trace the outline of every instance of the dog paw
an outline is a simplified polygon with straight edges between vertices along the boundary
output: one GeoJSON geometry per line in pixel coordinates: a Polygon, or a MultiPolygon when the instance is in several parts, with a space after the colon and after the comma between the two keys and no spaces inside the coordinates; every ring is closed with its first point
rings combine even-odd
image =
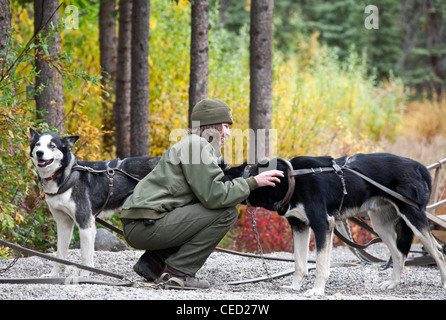
{"type": "Polygon", "coordinates": [[[43,274],[39,277],[41,278],[51,278],[56,276],[59,274],[54,274],[51,272],[52,273],[43,274]]]}
{"type": "Polygon", "coordinates": [[[324,294],[324,289],[314,288],[308,290],[303,294],[307,297],[318,296],[323,296],[324,294]]]}
{"type": "Polygon", "coordinates": [[[90,276],[91,273],[90,272],[86,270],[82,270],[82,272],[81,270],[79,274],[80,276],[81,277],[86,277],[90,276]]]}
{"type": "Polygon", "coordinates": [[[88,277],[90,274],[90,272],[86,270],[80,269],[74,266],[70,266],[66,268],[66,275],[67,273],[69,277],[88,277]]]}
{"type": "Polygon", "coordinates": [[[379,289],[384,290],[389,290],[395,288],[399,283],[399,281],[395,281],[389,280],[391,281],[385,281],[381,283],[378,285],[379,289]]]}
{"type": "Polygon", "coordinates": [[[281,286],[282,289],[297,291],[300,291],[300,285],[299,287],[291,286],[281,286]]]}
{"type": "Polygon", "coordinates": [[[53,267],[50,273],[43,274],[39,277],[43,278],[47,278],[58,277],[64,270],[65,269],[58,266],[54,266],[56,267],[53,267]]]}

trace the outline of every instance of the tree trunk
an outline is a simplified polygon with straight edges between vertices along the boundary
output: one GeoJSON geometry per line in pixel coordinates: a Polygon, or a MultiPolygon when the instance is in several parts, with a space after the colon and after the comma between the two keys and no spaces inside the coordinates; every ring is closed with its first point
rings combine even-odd
{"type": "Polygon", "coordinates": [[[209,19],[209,4],[208,0],[195,0],[192,5],[191,22],[191,37],[190,60],[190,75],[189,98],[189,127],[191,127],[191,122],[190,118],[193,107],[200,101],[208,97],[208,88],[207,84],[208,80],[208,41],[209,19]]]}
{"type": "Polygon", "coordinates": [[[132,14],[132,35],[131,46],[132,50],[131,55],[132,64],[131,69],[132,78],[131,81],[131,154],[133,157],[140,156],[149,156],[149,67],[148,63],[149,45],[149,30],[150,8],[150,0],[134,0],[132,14]]]}
{"type": "Polygon", "coordinates": [[[130,111],[131,65],[131,40],[132,34],[131,32],[132,0],[120,0],[119,5],[119,26],[117,62],[116,89],[114,109],[115,129],[115,133],[116,153],[117,157],[122,158],[130,157],[130,111]]]}
{"type": "Polygon", "coordinates": [[[100,54],[101,78],[101,82],[103,89],[102,97],[103,101],[102,108],[102,121],[104,133],[103,142],[104,150],[110,152],[113,145],[113,132],[114,128],[113,107],[113,100],[114,84],[116,80],[117,50],[116,20],[113,14],[116,7],[116,0],[100,0],[99,19],[99,32],[100,54]]]}
{"type": "MultiPolygon", "coordinates": [[[[9,40],[9,36],[8,36],[7,32],[9,32],[11,28],[11,14],[9,6],[9,0],[0,0],[0,51],[5,50],[7,44],[9,40]]],[[[2,60],[0,64],[0,70],[2,70],[3,64],[7,61],[2,59],[2,60]]],[[[4,58],[4,56],[1,56],[1,58],[4,58]]]]}
{"type": "MultiPolygon", "coordinates": [[[[9,37],[8,33],[11,29],[11,13],[9,5],[9,0],[0,0],[0,52],[3,51],[3,53],[0,53],[0,79],[4,79],[7,75],[6,75],[8,67],[10,63],[10,59],[7,59],[8,53],[7,45],[9,41],[9,37]]],[[[15,88],[14,91],[15,93],[15,88]]]]}
{"type": "MultiPolygon", "coordinates": [[[[438,30],[436,10],[438,10],[434,6],[434,0],[428,0],[424,3],[426,4],[426,8],[427,24],[426,22],[427,35],[426,48],[429,50],[437,49],[441,42],[440,39],[440,35],[438,30]]],[[[435,93],[436,99],[439,104],[442,100],[442,83],[444,80],[441,73],[440,66],[440,57],[437,52],[430,52],[429,60],[429,64],[431,68],[435,78],[431,82],[431,84],[435,93]]]]}
{"type": "Polygon", "coordinates": [[[248,161],[251,163],[256,162],[270,156],[270,150],[269,133],[271,126],[272,92],[272,28],[273,0],[257,0],[251,2],[250,50],[250,127],[252,134],[250,140],[250,149],[248,161]]]}
{"type": "MultiPolygon", "coordinates": [[[[49,65],[48,59],[52,59],[61,53],[61,44],[60,33],[57,32],[49,38],[49,45],[47,50],[48,58],[39,47],[36,51],[35,64],[36,62],[36,70],[39,74],[36,78],[36,88],[43,84],[45,87],[41,93],[36,95],[36,103],[37,119],[43,119],[49,126],[53,126],[59,129],[61,133],[65,133],[65,113],[63,93],[62,76],[57,70],[49,65]]],[[[43,30],[44,36],[49,35],[51,23],[57,28],[59,25],[59,19],[58,0],[36,0],[34,3],[34,27],[37,32],[45,23],[46,25],[43,30]]]]}

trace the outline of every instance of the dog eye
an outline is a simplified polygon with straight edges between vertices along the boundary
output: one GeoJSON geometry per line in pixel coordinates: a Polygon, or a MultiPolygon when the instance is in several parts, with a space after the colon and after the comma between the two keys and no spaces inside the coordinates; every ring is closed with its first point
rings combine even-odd
{"type": "Polygon", "coordinates": [[[51,145],[48,147],[52,150],[56,148],[56,146],[55,145],[51,145]]]}
{"type": "Polygon", "coordinates": [[[35,146],[39,147],[40,146],[40,142],[38,142],[38,144],[37,142],[35,146]]]}

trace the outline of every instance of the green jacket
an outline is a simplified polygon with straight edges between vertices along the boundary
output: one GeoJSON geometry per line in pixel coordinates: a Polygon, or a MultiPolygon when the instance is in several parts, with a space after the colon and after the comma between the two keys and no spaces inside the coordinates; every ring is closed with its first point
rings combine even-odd
{"type": "Polygon", "coordinates": [[[258,187],[257,183],[253,177],[247,178],[237,178],[231,181],[223,182],[223,172],[217,163],[217,157],[219,150],[214,149],[213,145],[205,139],[194,134],[190,134],[175,144],[164,153],[154,170],[139,182],[135,188],[133,194],[124,202],[121,218],[138,219],[159,219],[169,212],[176,208],[199,202],[208,209],[215,209],[235,206],[247,198],[252,190],[258,187]]]}

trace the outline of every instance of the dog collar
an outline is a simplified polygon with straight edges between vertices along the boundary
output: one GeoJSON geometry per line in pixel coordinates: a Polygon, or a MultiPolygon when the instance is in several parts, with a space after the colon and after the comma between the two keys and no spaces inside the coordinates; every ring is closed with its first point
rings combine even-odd
{"type": "Polygon", "coordinates": [[[48,178],[44,178],[45,181],[49,181],[53,180],[57,177],[62,173],[62,170],[57,171],[53,176],[52,176],[48,178]]]}

